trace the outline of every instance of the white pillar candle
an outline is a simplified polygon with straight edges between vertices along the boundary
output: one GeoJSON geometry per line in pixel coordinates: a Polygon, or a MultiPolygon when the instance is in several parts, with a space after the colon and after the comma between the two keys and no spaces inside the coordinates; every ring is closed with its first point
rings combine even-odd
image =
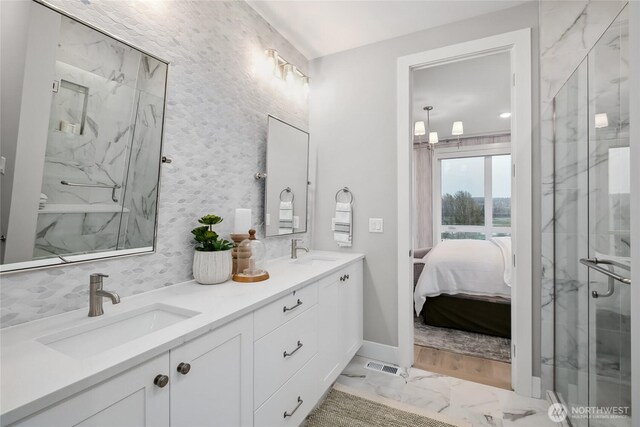
{"type": "Polygon", "coordinates": [[[251,209],[236,208],[235,213],[234,234],[247,234],[252,225],[251,218],[251,209]]]}

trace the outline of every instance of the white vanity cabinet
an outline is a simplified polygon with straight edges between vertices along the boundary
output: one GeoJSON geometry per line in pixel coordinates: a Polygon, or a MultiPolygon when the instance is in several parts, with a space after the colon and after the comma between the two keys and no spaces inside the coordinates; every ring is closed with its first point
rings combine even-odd
{"type": "Polygon", "coordinates": [[[362,261],[358,261],[255,312],[254,321],[257,331],[260,324],[270,324],[274,329],[255,342],[254,352],[255,402],[254,427],[299,426],[359,349],[362,343],[363,323],[363,304],[362,261]],[[278,319],[269,322],[267,318],[278,319]],[[265,316],[268,311],[273,316],[265,316]]]}
{"type": "Polygon", "coordinates": [[[162,385],[169,368],[169,356],[168,352],[73,396],[55,405],[17,422],[12,426],[29,427],[59,427],[76,426],[89,427],[105,426],[158,427],[169,426],[170,389],[168,385],[161,387],[154,384],[154,380],[162,385]]]}
{"type": "Polygon", "coordinates": [[[363,340],[363,267],[360,261],[319,281],[319,306],[320,310],[319,319],[319,358],[320,380],[324,391],[331,386],[340,373],[359,349],[363,340]]]}
{"type": "Polygon", "coordinates": [[[170,385],[171,399],[170,423],[171,427],[244,426],[251,426],[253,418],[253,326],[252,315],[247,315],[184,344],[170,351],[171,377],[170,385]]]}
{"type": "MultiPolygon", "coordinates": [[[[135,345],[114,347],[104,356],[79,360],[59,354],[55,360],[55,368],[69,373],[64,382],[55,383],[58,377],[47,376],[47,359],[37,351],[24,355],[3,348],[2,402],[5,406],[0,419],[0,426],[53,426],[202,427],[299,426],[316,405],[361,346],[363,321],[363,263],[360,255],[335,254],[346,258],[340,266],[314,270],[296,281],[280,278],[254,289],[262,294],[255,299],[252,287],[233,284],[219,287],[186,286],[167,290],[167,299],[156,298],[128,308],[133,312],[150,304],[164,303],[180,292],[193,292],[193,301],[183,297],[179,305],[201,313],[184,322],[182,329],[160,333],[149,339],[156,346],[146,346],[139,340],[135,345]],[[217,317],[205,307],[229,303],[234,300],[234,309],[217,317]],[[31,390],[34,398],[30,400],[16,397],[31,390]],[[100,375],[101,382],[90,382],[90,375],[100,375]],[[151,358],[145,361],[141,348],[145,348],[151,358]],[[118,359],[116,364],[108,365],[106,359],[118,359]],[[134,359],[143,362],[130,368],[134,359]],[[8,353],[13,363],[5,362],[8,353]],[[119,362],[127,367],[117,368],[119,362]]],[[[37,349],[43,332],[35,331],[24,345],[37,349]]],[[[67,315],[80,323],[86,315],[85,311],[67,315]]],[[[289,259],[283,262],[289,269],[289,259]]],[[[45,354],[52,357],[51,348],[45,354]]]]}
{"type": "Polygon", "coordinates": [[[132,369],[79,393],[64,401],[14,424],[21,427],[64,426],[96,426],[163,427],[251,426],[253,422],[253,320],[250,314],[192,340],[132,369]]]}

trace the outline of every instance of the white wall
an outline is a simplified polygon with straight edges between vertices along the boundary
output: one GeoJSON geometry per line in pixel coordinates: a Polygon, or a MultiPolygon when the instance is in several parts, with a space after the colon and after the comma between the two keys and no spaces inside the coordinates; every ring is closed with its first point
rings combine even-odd
{"type": "MultiPolygon", "coordinates": [[[[538,2],[531,2],[517,7],[370,45],[317,59],[311,62],[311,75],[313,79],[313,90],[310,102],[310,128],[312,144],[317,151],[317,177],[314,246],[319,249],[337,250],[330,228],[335,192],[344,185],[349,186],[354,195],[354,248],[341,250],[365,253],[365,324],[364,339],[391,346],[398,346],[397,328],[396,197],[396,75],[397,57],[524,28],[533,28],[533,55],[533,127],[537,128],[538,49],[537,51],[538,2]],[[368,234],[368,220],[371,216],[384,218],[384,234],[368,234]]],[[[540,246],[538,237],[534,246],[534,271],[539,272],[540,246]]],[[[539,236],[539,208],[534,208],[534,236],[539,236]]],[[[539,176],[534,172],[534,199],[539,200],[539,176]]],[[[534,135],[533,163],[538,166],[537,136],[534,135]]],[[[535,298],[533,311],[539,313],[539,298],[535,298]]],[[[539,295],[539,275],[533,279],[539,295]]],[[[539,353],[539,332],[536,340],[534,350],[539,353]]]]}
{"type": "MultiPolygon", "coordinates": [[[[2,67],[0,87],[0,91],[3,95],[0,110],[1,133],[0,138],[0,154],[7,159],[5,174],[0,176],[0,233],[5,235],[8,227],[9,213],[12,191],[15,157],[17,142],[25,58],[26,54],[27,33],[29,28],[28,22],[30,15],[30,2],[4,1],[0,3],[1,34],[0,39],[0,64],[11,64],[11,67],[2,67]]],[[[4,244],[0,243],[0,263],[4,258],[4,244]]]]}

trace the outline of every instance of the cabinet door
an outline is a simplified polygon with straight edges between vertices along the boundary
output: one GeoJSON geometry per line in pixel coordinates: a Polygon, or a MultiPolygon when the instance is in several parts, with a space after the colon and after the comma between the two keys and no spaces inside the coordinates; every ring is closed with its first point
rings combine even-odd
{"type": "Polygon", "coordinates": [[[320,281],[319,286],[319,334],[320,380],[323,392],[333,383],[340,373],[340,367],[343,357],[344,352],[343,347],[342,329],[343,325],[342,319],[341,288],[343,282],[339,280],[340,275],[334,275],[320,281]]]}
{"type": "Polygon", "coordinates": [[[169,363],[169,355],[166,353],[75,395],[57,404],[23,420],[17,422],[14,426],[71,426],[94,427],[102,426],[107,427],[117,426],[138,427],[162,427],[169,426],[169,408],[170,396],[169,385],[161,388],[153,384],[155,377],[159,375],[168,375],[169,363]]]}
{"type": "Polygon", "coordinates": [[[363,335],[363,277],[362,263],[360,262],[349,268],[346,273],[347,275],[341,285],[342,291],[341,303],[343,304],[343,348],[344,350],[343,361],[349,362],[362,345],[363,335]]]}
{"type": "Polygon", "coordinates": [[[232,322],[193,340],[171,351],[171,427],[240,426],[251,426],[253,422],[253,324],[252,314],[232,322]],[[188,373],[185,364],[189,365],[188,373]]]}

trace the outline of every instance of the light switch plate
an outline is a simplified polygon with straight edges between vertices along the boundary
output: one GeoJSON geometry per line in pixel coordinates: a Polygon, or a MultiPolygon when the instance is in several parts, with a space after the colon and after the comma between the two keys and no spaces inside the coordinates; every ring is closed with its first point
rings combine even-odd
{"type": "Polygon", "coordinates": [[[374,233],[382,233],[383,231],[383,219],[381,218],[369,218],[369,232],[374,233]]]}
{"type": "Polygon", "coordinates": [[[294,214],[293,219],[293,228],[295,229],[299,229],[300,227],[300,220],[299,216],[295,216],[294,214]]]}

